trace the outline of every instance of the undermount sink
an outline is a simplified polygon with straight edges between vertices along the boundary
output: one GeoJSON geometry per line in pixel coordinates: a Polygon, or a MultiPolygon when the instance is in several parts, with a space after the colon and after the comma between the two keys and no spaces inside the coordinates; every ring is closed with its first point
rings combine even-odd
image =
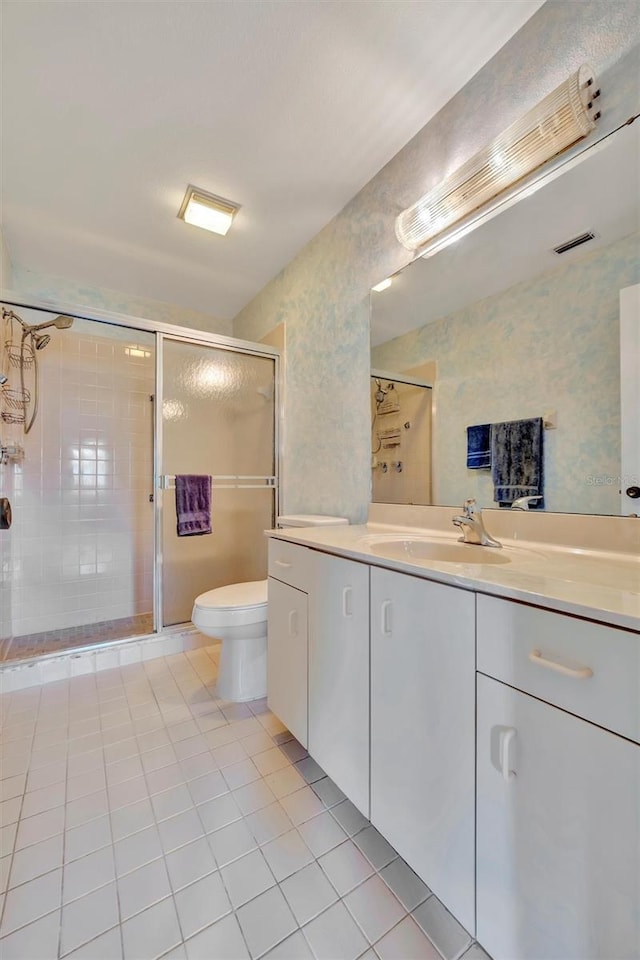
{"type": "Polygon", "coordinates": [[[430,540],[422,538],[404,537],[406,538],[391,540],[387,539],[371,540],[367,543],[368,549],[374,554],[385,558],[410,562],[431,561],[460,564],[504,564],[512,562],[508,551],[499,548],[463,543],[458,541],[430,540]]]}

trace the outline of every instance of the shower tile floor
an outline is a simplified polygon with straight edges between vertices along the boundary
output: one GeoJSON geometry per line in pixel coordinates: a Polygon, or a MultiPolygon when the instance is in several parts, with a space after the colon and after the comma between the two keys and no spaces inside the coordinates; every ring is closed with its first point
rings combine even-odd
{"type": "Polygon", "coordinates": [[[2,799],[0,835],[0,954],[4,960],[53,960],[57,958],[117,960],[237,960],[241,958],[280,960],[441,960],[486,960],[486,954],[285,729],[263,701],[235,705],[215,698],[218,646],[213,646],[4,695],[0,698],[2,799]]]}
{"type": "Polygon", "coordinates": [[[33,634],[18,636],[0,643],[0,661],[18,660],[45,655],[81,647],[101,644],[110,641],[149,634],[153,632],[153,613],[147,613],[124,618],[33,634]]]}

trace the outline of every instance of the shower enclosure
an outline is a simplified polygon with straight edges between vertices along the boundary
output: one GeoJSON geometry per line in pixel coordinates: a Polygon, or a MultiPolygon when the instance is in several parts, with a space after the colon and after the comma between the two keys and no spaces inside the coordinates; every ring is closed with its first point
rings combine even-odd
{"type": "Polygon", "coordinates": [[[52,311],[50,306],[11,302],[2,306],[16,318],[3,323],[0,356],[0,424],[0,661],[13,661],[148,635],[189,620],[194,596],[223,584],[266,577],[266,543],[262,530],[273,525],[277,503],[277,421],[278,353],[273,349],[203,333],[100,312],[52,311]],[[180,537],[176,533],[175,475],[206,474],[213,478],[212,535],[180,537]]]}
{"type": "Polygon", "coordinates": [[[372,473],[372,502],[415,504],[428,504],[432,502],[431,482],[432,460],[432,387],[426,383],[409,376],[390,375],[381,371],[372,371],[370,384],[372,473]]]}

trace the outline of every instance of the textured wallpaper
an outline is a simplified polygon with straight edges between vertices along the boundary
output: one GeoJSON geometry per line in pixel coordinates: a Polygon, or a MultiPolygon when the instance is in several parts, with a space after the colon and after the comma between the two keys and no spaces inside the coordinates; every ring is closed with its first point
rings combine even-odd
{"type": "Polygon", "coordinates": [[[80,306],[88,306],[156,321],[204,330],[223,335],[232,335],[232,321],[221,320],[209,314],[173,304],[132,295],[106,288],[86,286],[63,278],[41,274],[16,266],[13,270],[13,279],[12,290],[24,294],[32,294],[36,299],[53,300],[80,306]]]}
{"type": "Polygon", "coordinates": [[[436,360],[438,371],[434,394],[436,413],[433,438],[434,503],[459,505],[466,497],[475,496],[483,506],[495,506],[489,470],[466,470],[466,427],[471,424],[537,417],[552,409],[557,412],[557,429],[545,431],[545,507],[551,511],[615,514],[619,512],[618,484],[605,481],[620,474],[619,290],[640,281],[640,236],[636,233],[565,267],[548,272],[373,349],[372,366],[388,370],[406,370],[423,361],[436,360]]]}
{"type": "Polygon", "coordinates": [[[235,319],[234,332],[238,336],[255,341],[283,320],[287,325],[287,369],[284,506],[287,512],[327,512],[346,515],[355,522],[364,519],[370,495],[368,295],[370,286],[409,263],[412,256],[397,243],[393,229],[396,215],[472,155],[586,61],[594,66],[603,90],[603,116],[598,135],[614,127],[639,109],[638,56],[640,37],[640,7],[635,0],[583,0],[579,2],[549,0],[496,56],[427,124],[235,319]]]}

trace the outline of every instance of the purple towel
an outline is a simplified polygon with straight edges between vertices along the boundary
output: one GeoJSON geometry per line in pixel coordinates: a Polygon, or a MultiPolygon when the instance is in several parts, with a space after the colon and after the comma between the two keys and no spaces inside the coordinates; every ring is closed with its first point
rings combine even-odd
{"type": "Polygon", "coordinates": [[[211,500],[212,480],[211,476],[203,475],[176,475],[176,497],[177,531],[178,536],[188,536],[208,534],[212,533],[211,518],[211,500]]]}

